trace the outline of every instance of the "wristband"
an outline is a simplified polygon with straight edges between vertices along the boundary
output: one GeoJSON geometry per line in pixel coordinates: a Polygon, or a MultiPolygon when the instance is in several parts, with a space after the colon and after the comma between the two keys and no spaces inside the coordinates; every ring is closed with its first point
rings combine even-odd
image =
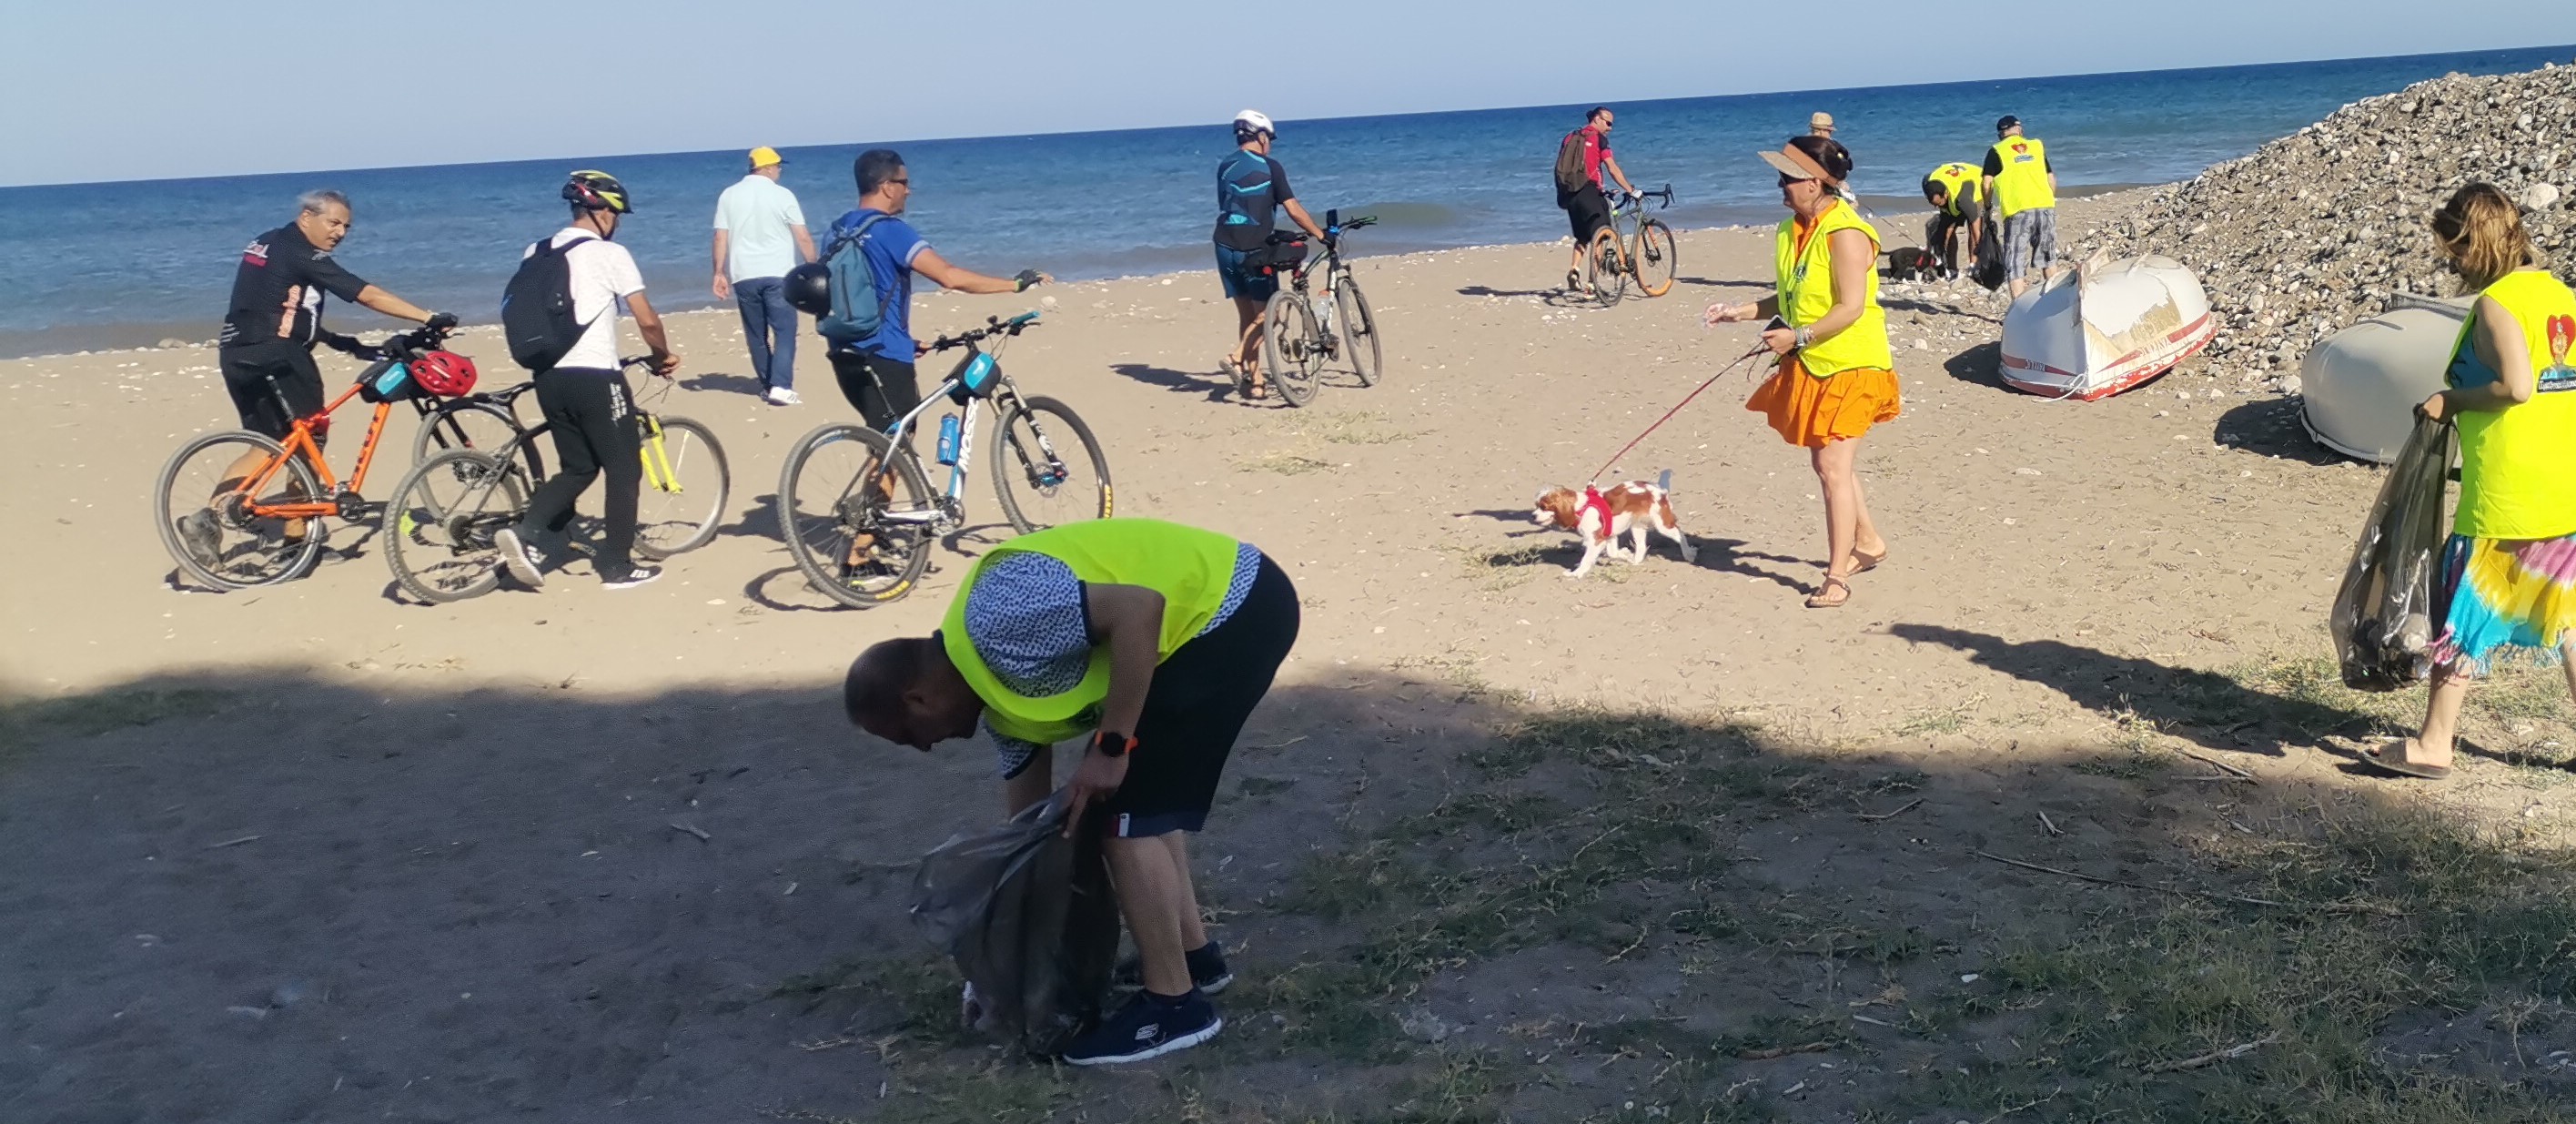
{"type": "Polygon", "coordinates": [[[1798,327],[1794,333],[1794,346],[1799,349],[1804,349],[1812,343],[1812,338],[1809,329],[1805,327],[1798,327]]]}
{"type": "Polygon", "coordinates": [[[1134,750],[1138,744],[1136,739],[1130,736],[1103,730],[1095,732],[1091,747],[1105,757],[1113,759],[1122,758],[1134,750]]]}

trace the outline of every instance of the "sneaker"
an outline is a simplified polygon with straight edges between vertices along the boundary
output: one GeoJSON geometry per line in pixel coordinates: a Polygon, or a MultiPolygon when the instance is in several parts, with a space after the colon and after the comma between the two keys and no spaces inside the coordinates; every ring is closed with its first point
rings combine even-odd
{"type": "Polygon", "coordinates": [[[1061,1059],[1069,1064],[1083,1066],[1121,1064],[1142,1061],[1192,1047],[1215,1037],[1224,1024],[1210,1000],[1196,990],[1174,1001],[1143,992],[1064,1052],[1061,1059]]]}
{"type": "Polygon", "coordinates": [[[505,567],[514,578],[532,587],[543,587],[544,576],[538,565],[538,558],[513,526],[494,531],[494,540],[501,553],[501,559],[505,567]]]}
{"type": "MultiPolygon", "coordinates": [[[[1222,992],[1234,979],[1217,941],[1211,940],[1206,946],[1185,953],[1185,960],[1194,987],[1203,994],[1211,996],[1222,992]]],[[[1116,986],[1142,987],[1142,964],[1140,958],[1130,957],[1121,960],[1113,969],[1112,983],[1116,986]]]]}
{"type": "Polygon", "coordinates": [[[202,562],[215,561],[221,548],[219,528],[216,517],[211,510],[200,509],[175,521],[175,527],[183,544],[192,556],[202,562]]]}
{"type": "Polygon", "coordinates": [[[801,404],[801,398],[791,389],[780,387],[771,387],[766,394],[766,401],[770,404],[776,406],[795,406],[801,404]]]}
{"type": "Polygon", "coordinates": [[[662,567],[646,564],[632,565],[621,573],[603,574],[603,588],[611,590],[627,589],[647,584],[658,579],[663,573],[662,567]]]}

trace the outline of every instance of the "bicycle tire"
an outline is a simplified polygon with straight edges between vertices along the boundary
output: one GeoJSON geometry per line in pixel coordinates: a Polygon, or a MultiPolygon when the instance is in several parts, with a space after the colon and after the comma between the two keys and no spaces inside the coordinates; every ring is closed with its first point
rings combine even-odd
{"type": "Polygon", "coordinates": [[[1656,219],[1648,218],[1641,221],[1636,242],[1636,251],[1629,263],[1641,294],[1650,298],[1661,297],[1671,290],[1677,275],[1677,242],[1671,229],[1656,219]]]}
{"type": "Polygon", "coordinates": [[[481,596],[497,588],[503,566],[493,532],[523,519],[534,489],[517,462],[504,463],[485,451],[458,449],[440,452],[408,473],[386,502],[382,524],[385,560],[399,588],[427,603],[449,603],[481,596]],[[452,480],[465,482],[455,495],[443,501],[432,498],[435,490],[452,480]]]}
{"type": "Polygon", "coordinates": [[[1271,390],[1291,406],[1302,407],[1312,402],[1319,386],[1315,377],[1320,368],[1321,355],[1317,340],[1319,333],[1313,311],[1299,294],[1284,288],[1272,295],[1263,314],[1261,361],[1271,390]]]}
{"type": "Polygon", "coordinates": [[[1022,484],[1034,495],[1053,498],[1076,486],[1070,473],[1079,467],[1066,462],[1058,445],[1067,432],[1078,442],[1097,480],[1097,504],[1083,503],[1079,493],[1070,497],[1090,513],[1075,518],[1110,518],[1114,505],[1114,494],[1104,452],[1090,428],[1063,401],[1039,396],[1009,402],[1000,413],[988,464],[1004,514],[1018,532],[1026,535],[1050,525],[1030,519],[1014,491],[1014,483],[1022,484]],[[1046,475],[1062,470],[1068,474],[1051,484],[1046,475]]]}
{"type": "Polygon", "coordinates": [[[656,415],[662,431],[662,454],[671,471],[667,479],[658,479],[649,438],[645,442],[646,472],[639,488],[636,551],[648,559],[661,560],[702,547],[716,535],[729,502],[729,463],[711,428],[690,418],[656,415]]]}
{"type": "Polygon", "coordinates": [[[1623,297],[1628,271],[1620,241],[1614,228],[1604,226],[1590,242],[1585,257],[1585,280],[1591,291],[1591,300],[1603,308],[1615,306],[1623,297]]]}
{"type": "Polygon", "coordinates": [[[1344,353],[1349,360],[1353,373],[1364,387],[1376,386],[1382,373],[1382,350],[1373,311],[1355,280],[1346,275],[1336,287],[1334,297],[1344,353]]]}
{"type": "MultiPolygon", "coordinates": [[[[284,541],[282,521],[263,520],[238,512],[236,503],[221,511],[192,497],[201,490],[211,501],[225,478],[220,470],[254,449],[274,458],[287,455],[279,441],[244,429],[205,433],[188,441],[168,459],[157,478],[153,500],[153,516],[163,544],[183,574],[213,588],[227,591],[256,588],[288,581],[308,573],[318,561],[326,537],[315,519],[307,519],[307,533],[298,543],[284,541]],[[269,558],[268,563],[248,572],[232,565],[218,567],[199,557],[181,540],[178,522],[200,511],[213,513],[218,548],[211,563],[269,558]],[[274,549],[260,549],[270,538],[262,524],[279,521],[274,549]],[[201,459],[206,452],[228,445],[244,446],[240,453],[214,453],[215,459],[201,459]],[[180,477],[198,463],[217,470],[190,474],[184,485],[180,477]],[[226,549],[222,542],[228,533],[244,536],[244,541],[226,549]]],[[[301,456],[286,459],[272,480],[275,502],[324,495],[317,477],[301,456]]]]}
{"type": "MultiPolygon", "coordinates": [[[[444,450],[463,448],[496,454],[505,443],[525,435],[530,427],[523,425],[513,411],[495,402],[451,398],[423,417],[413,440],[413,466],[444,450]]],[[[547,478],[539,441],[521,441],[517,455],[533,483],[541,483],[547,478]]]]}
{"type": "Polygon", "coordinates": [[[868,608],[902,599],[917,585],[939,537],[930,522],[891,524],[878,518],[887,510],[929,513],[938,509],[915,456],[898,454],[885,434],[853,423],[831,423],[811,431],[793,445],[785,459],[775,500],[777,521],[791,557],[813,587],[844,606],[868,608]],[[890,471],[907,497],[876,496],[858,487],[864,481],[884,478],[890,471]],[[842,445],[860,454],[855,468],[815,463],[842,445]],[[892,541],[905,552],[901,563],[889,565],[874,546],[892,541]],[[867,563],[850,565],[860,535],[867,535],[872,545],[867,563]]]}

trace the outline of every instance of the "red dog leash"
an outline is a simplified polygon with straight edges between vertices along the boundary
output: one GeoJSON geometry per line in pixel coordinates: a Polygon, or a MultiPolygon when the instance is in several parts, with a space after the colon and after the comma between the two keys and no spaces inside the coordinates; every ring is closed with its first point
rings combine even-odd
{"type": "Polygon", "coordinates": [[[1757,343],[1753,348],[1707,379],[1658,420],[1649,426],[1592,474],[1593,484],[1587,484],[1585,492],[1585,507],[1599,506],[1606,529],[1609,513],[1606,498],[1600,494],[1595,486],[1600,475],[1608,470],[1658,428],[1677,414],[1702,392],[1749,360],[1768,351],[1767,345],[1757,343]]]}

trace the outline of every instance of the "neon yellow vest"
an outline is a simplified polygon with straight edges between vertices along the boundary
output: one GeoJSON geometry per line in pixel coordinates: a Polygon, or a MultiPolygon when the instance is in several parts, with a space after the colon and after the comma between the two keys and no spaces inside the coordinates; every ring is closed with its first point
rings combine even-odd
{"type": "MultiPolygon", "coordinates": [[[[2545,539],[2576,533],[2576,367],[2571,367],[2571,347],[2576,347],[2576,293],[2544,270],[2526,270],[2507,275],[2482,293],[2505,307],[2522,329],[2536,378],[2536,393],[2531,400],[2500,411],[2458,411],[2455,416],[2462,450],[2461,493],[2455,518],[2455,534],[2498,539],[2545,539]]],[[[2454,359],[2473,352],[2474,313],[2455,344],[2454,359]]]]}
{"type": "Polygon", "coordinates": [[[2026,210],[2055,207],[2055,192],[2049,181],[2045,143],[2035,138],[2007,137],[1995,143],[1991,151],[1999,157],[2002,173],[1996,177],[1995,200],[2001,215],[2006,218],[2026,210]]]}
{"type": "Polygon", "coordinates": [[[1095,647],[1082,680],[1068,692],[1033,698],[1019,695],[1004,686],[973,646],[966,629],[966,602],[984,568],[1013,553],[1038,553],[1062,562],[1084,583],[1135,585],[1154,589],[1166,598],[1158,658],[1165,658],[1206,628],[1222,605],[1232,579],[1240,543],[1230,537],[1196,528],[1150,519],[1126,518],[1083,521],[1038,531],[994,547],[977,560],[944,619],[940,640],[951,661],[986,707],[985,724],[1006,737],[1049,745],[1082,735],[1097,726],[1099,708],[1108,692],[1109,652],[1095,647]]]}
{"type": "Polygon", "coordinates": [[[1927,177],[1946,186],[1950,201],[1941,209],[1943,213],[1963,219],[1975,214],[1982,209],[1981,169],[1977,166],[1961,162],[1950,162],[1938,167],[1927,177]]]}
{"type": "MultiPolygon", "coordinates": [[[[1802,253],[1799,249],[1794,216],[1779,225],[1776,241],[1776,293],[1780,315],[1794,328],[1822,320],[1832,310],[1835,298],[1829,244],[1833,232],[1854,228],[1869,237],[1874,254],[1881,240],[1874,229],[1856,215],[1848,204],[1838,201],[1818,219],[1802,253]]],[[[1893,369],[1893,356],[1878,295],[1878,276],[1874,261],[1867,274],[1862,316],[1831,338],[1810,344],[1799,353],[1809,374],[1825,378],[1844,370],[1859,368],[1893,369]]]]}

